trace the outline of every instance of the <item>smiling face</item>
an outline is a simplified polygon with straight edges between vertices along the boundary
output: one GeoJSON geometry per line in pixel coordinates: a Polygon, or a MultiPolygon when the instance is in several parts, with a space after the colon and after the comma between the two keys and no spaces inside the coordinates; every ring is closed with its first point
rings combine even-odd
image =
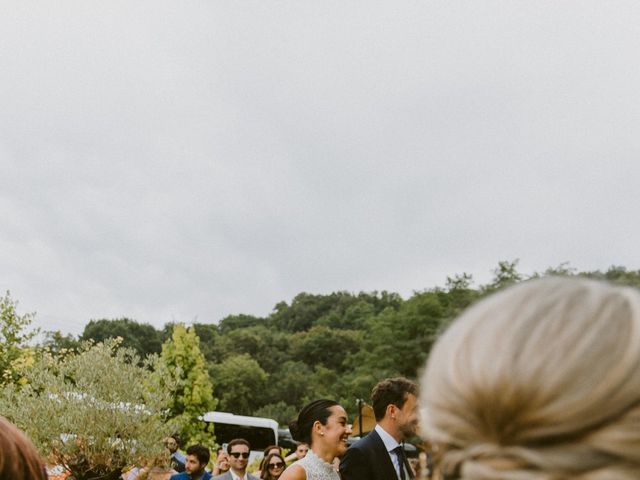
{"type": "Polygon", "coordinates": [[[248,446],[243,444],[237,444],[233,445],[231,451],[229,451],[229,463],[231,468],[236,471],[243,472],[245,471],[247,466],[250,450],[248,446]]]}
{"type": "Polygon", "coordinates": [[[286,465],[283,459],[278,455],[273,455],[268,459],[267,468],[268,473],[270,479],[276,479],[280,477],[284,470],[286,465]]]}
{"type": "Polygon", "coordinates": [[[416,434],[419,422],[417,404],[417,399],[415,395],[409,393],[406,397],[406,400],[402,408],[397,410],[397,419],[398,430],[400,431],[404,438],[408,438],[416,434]]]}
{"type": "Polygon", "coordinates": [[[347,414],[343,407],[336,405],[329,408],[331,414],[327,420],[326,425],[319,425],[320,440],[326,449],[330,451],[336,456],[340,456],[344,454],[348,448],[347,441],[352,432],[351,427],[347,421],[347,414]]]}

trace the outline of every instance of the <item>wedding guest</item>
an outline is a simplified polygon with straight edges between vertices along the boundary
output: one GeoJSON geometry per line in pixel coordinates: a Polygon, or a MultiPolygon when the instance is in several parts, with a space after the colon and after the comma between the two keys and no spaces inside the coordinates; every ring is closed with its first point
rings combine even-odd
{"type": "Polygon", "coordinates": [[[167,467],[170,463],[170,457],[166,454],[159,455],[153,458],[142,468],[134,468],[125,474],[122,475],[123,480],[168,480],[173,475],[177,473],[173,468],[167,467]]]}
{"type": "Polygon", "coordinates": [[[18,428],[3,417],[0,417],[0,479],[5,480],[46,480],[47,477],[44,463],[37,450],[28,437],[18,428]]]}
{"type": "Polygon", "coordinates": [[[218,448],[213,470],[211,475],[215,476],[220,475],[227,472],[230,468],[229,457],[228,453],[224,449],[223,447],[218,448]]]}
{"type": "Polygon", "coordinates": [[[265,458],[269,455],[272,454],[276,454],[281,455],[282,453],[280,447],[277,445],[270,445],[264,449],[263,455],[265,458]]]}
{"type": "Polygon", "coordinates": [[[424,433],[436,448],[435,468],[444,478],[454,480],[556,479],[623,480],[637,479],[640,471],[640,293],[636,290],[578,278],[544,278],[519,284],[486,298],[462,314],[436,343],[430,355],[421,386],[421,404],[424,416],[424,433]]]}
{"type": "Polygon", "coordinates": [[[298,442],[295,451],[288,455],[285,459],[288,464],[292,462],[297,461],[305,457],[309,449],[309,445],[304,442],[298,442]]]}
{"type": "Polygon", "coordinates": [[[208,480],[212,478],[212,475],[205,469],[210,459],[210,452],[208,447],[200,444],[196,444],[187,448],[186,452],[185,467],[185,471],[176,474],[171,476],[171,480],[208,480]]]}
{"type": "Polygon", "coordinates": [[[260,478],[264,480],[278,480],[284,471],[286,464],[284,458],[278,453],[272,453],[267,455],[264,462],[261,471],[260,478]]]}
{"type": "Polygon", "coordinates": [[[290,431],[293,439],[310,445],[310,449],[305,457],[289,466],[281,476],[279,480],[339,480],[339,476],[333,464],[335,458],[344,454],[347,449],[347,440],[351,433],[351,426],[348,424],[346,410],[335,401],[322,399],[312,402],[304,407],[300,412],[297,419],[290,424],[290,431]]]}
{"type": "Polygon", "coordinates": [[[177,472],[170,468],[166,468],[155,466],[143,470],[145,471],[141,471],[139,475],[135,477],[135,480],[169,480],[177,472]]]}
{"type": "Polygon", "coordinates": [[[229,458],[230,469],[225,473],[215,476],[213,480],[258,480],[257,478],[247,471],[251,448],[250,444],[246,439],[238,438],[230,441],[227,446],[227,451],[229,458]]]}
{"type": "Polygon", "coordinates": [[[267,457],[271,454],[276,454],[281,455],[282,453],[280,447],[277,445],[270,445],[264,449],[263,456],[260,463],[259,468],[260,471],[262,471],[265,462],[267,457]]]}
{"type": "Polygon", "coordinates": [[[165,445],[170,455],[170,465],[175,471],[180,472],[186,471],[185,470],[186,455],[180,450],[181,443],[180,436],[176,433],[175,433],[165,439],[165,445]]]}

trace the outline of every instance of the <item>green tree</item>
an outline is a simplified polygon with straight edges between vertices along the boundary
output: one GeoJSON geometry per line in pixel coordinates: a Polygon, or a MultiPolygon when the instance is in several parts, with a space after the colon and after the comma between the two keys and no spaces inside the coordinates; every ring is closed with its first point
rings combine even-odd
{"type": "Polygon", "coordinates": [[[166,406],[170,412],[170,417],[180,426],[182,439],[188,444],[201,443],[210,446],[214,446],[214,439],[210,424],[200,421],[199,417],[208,411],[214,410],[217,402],[213,395],[213,386],[205,365],[205,359],[200,350],[199,339],[193,327],[187,329],[184,325],[179,323],[174,326],[172,337],[163,344],[159,363],[155,373],[159,382],[170,394],[170,399],[166,406]]]}
{"type": "Polygon", "coordinates": [[[221,335],[220,344],[225,352],[224,358],[233,355],[247,354],[256,360],[265,371],[274,371],[281,362],[288,358],[289,341],[290,335],[262,325],[258,326],[247,327],[229,331],[223,335],[221,335]]]}
{"type": "Polygon", "coordinates": [[[267,373],[261,368],[258,362],[247,354],[229,356],[222,363],[211,366],[211,376],[215,379],[218,393],[220,410],[243,415],[253,415],[254,411],[265,403],[262,397],[268,377],[267,373]]]}
{"type": "Polygon", "coordinates": [[[256,410],[253,414],[256,416],[270,418],[274,419],[281,425],[287,426],[290,422],[296,418],[300,408],[288,404],[281,400],[276,403],[264,405],[256,410]]]}
{"type": "Polygon", "coordinates": [[[352,375],[361,379],[369,377],[372,381],[371,387],[382,378],[399,375],[415,379],[424,363],[432,346],[442,329],[458,313],[458,304],[451,302],[451,293],[438,289],[415,293],[410,299],[404,302],[398,311],[387,309],[378,315],[370,317],[359,348],[354,349],[354,354],[348,357],[347,362],[353,366],[352,375]]]}
{"type": "Polygon", "coordinates": [[[46,331],[44,340],[41,345],[43,347],[55,355],[60,355],[70,351],[78,351],[82,345],[81,341],[77,339],[71,334],[64,335],[61,331],[46,331]]]}
{"type": "Polygon", "coordinates": [[[449,322],[456,317],[480,297],[481,293],[480,291],[471,287],[473,280],[471,275],[464,273],[461,275],[454,275],[454,277],[447,277],[446,288],[445,290],[436,289],[439,300],[445,309],[444,313],[445,319],[440,328],[441,329],[448,325],[449,322]]]}
{"type": "Polygon", "coordinates": [[[325,326],[317,325],[305,332],[299,332],[293,335],[291,339],[291,353],[294,360],[300,360],[311,366],[321,365],[332,370],[341,371],[345,359],[349,352],[358,346],[360,332],[348,330],[339,330],[330,328],[325,326]]]}
{"type": "Polygon", "coordinates": [[[221,334],[217,325],[213,324],[194,323],[193,327],[200,340],[200,348],[205,358],[207,369],[212,365],[220,362],[229,355],[233,354],[233,350],[230,346],[228,340],[228,336],[221,334]]]}
{"type": "Polygon", "coordinates": [[[139,356],[143,358],[150,354],[159,354],[162,346],[161,333],[155,329],[152,325],[139,323],[137,321],[126,318],[119,319],[110,319],[90,320],[79,339],[83,341],[92,340],[96,342],[100,342],[109,338],[113,338],[122,337],[122,346],[135,349],[139,356]]]}
{"type": "Polygon", "coordinates": [[[219,329],[222,334],[226,333],[233,330],[237,330],[262,324],[264,320],[261,318],[250,315],[241,314],[239,315],[230,315],[222,319],[219,324],[219,329]]]}
{"type": "Polygon", "coordinates": [[[284,331],[294,332],[305,331],[312,327],[319,319],[328,314],[346,297],[351,295],[345,292],[337,292],[329,295],[314,295],[306,293],[299,293],[293,300],[290,306],[285,302],[278,303],[275,307],[275,311],[269,319],[269,323],[284,331]]]}
{"type": "MultiPolygon", "coordinates": [[[[544,275],[549,276],[555,275],[556,276],[572,276],[577,274],[576,269],[570,266],[569,262],[564,262],[555,267],[549,267],[545,270],[544,275]]],[[[536,277],[540,275],[534,274],[533,276],[536,277]]]]}
{"type": "Polygon", "coordinates": [[[132,349],[118,348],[118,340],[108,340],[94,345],[86,343],[77,354],[71,353],[59,357],[42,351],[35,363],[21,373],[26,380],[24,385],[10,384],[4,387],[0,396],[0,411],[29,435],[44,457],[51,455],[57,463],[65,465],[78,480],[116,480],[126,465],[139,464],[162,453],[161,439],[168,434],[170,427],[164,423],[163,409],[169,394],[155,382],[152,375],[153,359],[149,359],[145,365],[139,366],[140,360],[132,349]]]}
{"type": "Polygon", "coordinates": [[[28,343],[38,333],[38,329],[28,331],[35,315],[34,313],[18,314],[17,309],[18,302],[12,299],[8,290],[3,297],[0,297],[0,384],[18,380],[17,379],[14,366],[18,363],[30,362],[29,358],[33,352],[28,347],[28,343]]]}
{"type": "Polygon", "coordinates": [[[289,302],[280,302],[269,316],[262,318],[241,314],[228,316],[217,325],[195,325],[208,368],[220,392],[222,409],[238,413],[263,412],[280,419],[287,415],[277,415],[277,408],[298,410],[310,397],[322,395],[343,401],[348,410],[355,407],[355,398],[368,398],[372,386],[386,376],[403,375],[416,379],[440,333],[465,309],[479,299],[500,289],[530,278],[548,275],[582,276],[640,287],[640,271],[629,270],[622,266],[612,266],[607,271],[579,272],[565,264],[530,275],[518,272],[518,259],[498,262],[491,280],[483,285],[474,285],[471,275],[464,273],[447,277],[445,285],[418,291],[406,299],[393,292],[361,292],[356,295],[342,291],[319,295],[301,292],[289,302]],[[234,362],[247,366],[247,375],[235,368],[234,362]],[[251,398],[233,400],[244,394],[251,398]]]}
{"type": "Polygon", "coordinates": [[[276,372],[271,374],[270,377],[273,388],[268,391],[271,393],[268,399],[269,403],[276,403],[283,400],[287,405],[293,405],[297,411],[304,405],[304,399],[312,387],[312,379],[313,369],[303,362],[299,361],[287,360],[279,368],[276,372]]]}
{"type": "Polygon", "coordinates": [[[604,280],[621,285],[634,287],[636,288],[640,288],[640,270],[632,271],[634,270],[627,270],[627,268],[622,266],[610,266],[606,272],[594,271],[596,272],[585,272],[580,275],[595,279],[604,280]]]}
{"type": "Polygon", "coordinates": [[[482,287],[483,293],[487,294],[500,289],[519,282],[525,279],[521,273],[517,271],[517,266],[519,262],[519,258],[512,261],[499,261],[497,269],[493,269],[494,277],[491,283],[482,287]]]}
{"type": "Polygon", "coordinates": [[[363,329],[365,320],[371,315],[375,315],[388,308],[397,310],[403,302],[399,294],[383,291],[370,293],[360,292],[357,296],[344,292],[339,292],[331,294],[335,302],[330,310],[319,318],[315,324],[326,326],[336,329],[356,330],[363,329]]]}

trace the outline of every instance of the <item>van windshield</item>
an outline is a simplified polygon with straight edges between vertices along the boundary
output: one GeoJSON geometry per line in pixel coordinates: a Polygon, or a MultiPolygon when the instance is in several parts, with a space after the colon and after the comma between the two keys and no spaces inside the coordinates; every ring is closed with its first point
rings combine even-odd
{"type": "Polygon", "coordinates": [[[276,438],[273,430],[269,428],[252,426],[248,426],[215,422],[214,427],[216,442],[220,444],[225,444],[236,438],[241,438],[245,439],[250,443],[252,450],[263,450],[269,446],[276,444],[276,438]]]}

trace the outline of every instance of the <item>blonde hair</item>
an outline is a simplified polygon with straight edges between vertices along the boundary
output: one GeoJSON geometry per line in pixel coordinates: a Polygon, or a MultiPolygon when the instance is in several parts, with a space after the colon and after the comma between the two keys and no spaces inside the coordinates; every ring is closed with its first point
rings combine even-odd
{"type": "Polygon", "coordinates": [[[604,480],[640,478],[640,292],[584,279],[568,278],[546,278],[519,284],[487,298],[466,311],[437,342],[430,356],[422,381],[421,403],[425,435],[438,447],[436,463],[446,479],[482,480],[556,480],[563,479],[604,480]]]}

